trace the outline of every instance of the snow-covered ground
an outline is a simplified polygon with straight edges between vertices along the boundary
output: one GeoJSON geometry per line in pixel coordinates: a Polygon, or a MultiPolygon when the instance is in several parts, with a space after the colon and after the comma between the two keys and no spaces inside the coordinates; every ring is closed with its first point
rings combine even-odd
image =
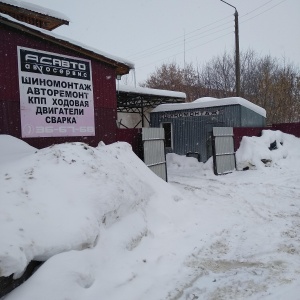
{"type": "Polygon", "coordinates": [[[118,143],[106,146],[101,143],[95,148],[79,143],[55,145],[45,149],[37,150],[10,136],[0,135],[0,276],[20,275],[30,260],[47,260],[28,281],[6,296],[5,300],[25,299],[114,300],[120,299],[133,300],[258,299],[300,299],[300,139],[277,131],[264,131],[262,137],[244,138],[236,156],[239,170],[248,167],[248,171],[238,171],[222,176],[214,176],[211,162],[199,163],[194,159],[171,154],[167,156],[169,184],[164,182],[153,174],[133,153],[127,143],[118,143]],[[278,149],[271,151],[267,148],[276,140],[278,149]],[[267,166],[260,159],[268,159],[267,166]]]}

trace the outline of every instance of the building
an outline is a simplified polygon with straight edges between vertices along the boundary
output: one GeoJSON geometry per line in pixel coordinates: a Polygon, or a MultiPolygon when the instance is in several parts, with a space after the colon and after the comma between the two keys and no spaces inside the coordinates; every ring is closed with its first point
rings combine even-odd
{"type": "Polygon", "coordinates": [[[172,91],[148,88],[140,87],[134,87],[125,85],[121,85],[117,84],[117,93],[118,109],[117,107],[118,115],[118,128],[136,128],[149,127],[150,119],[150,112],[156,107],[161,104],[176,103],[181,103],[185,102],[186,98],[186,93],[172,91]]]}
{"type": "Polygon", "coordinates": [[[150,121],[151,127],[162,127],[165,129],[166,147],[168,152],[173,152],[180,155],[197,155],[199,161],[205,162],[212,154],[212,127],[264,127],[266,123],[266,111],[262,108],[242,98],[236,97],[219,99],[204,97],[189,103],[175,104],[161,104],[150,113],[150,121]]]}
{"type": "Polygon", "coordinates": [[[0,0],[0,130],[0,134],[8,134],[21,139],[33,146],[40,148],[56,143],[80,141],[96,146],[101,140],[105,143],[111,143],[118,140],[117,111],[116,78],[128,73],[135,67],[133,63],[102,52],[53,33],[51,30],[63,24],[67,25],[69,20],[59,13],[47,10],[41,7],[20,1],[8,0],[0,0]]]}
{"type": "Polygon", "coordinates": [[[135,87],[123,86],[116,84],[120,78],[134,68],[134,64],[126,60],[119,58],[53,33],[52,30],[60,26],[69,24],[68,18],[61,13],[22,1],[10,0],[0,0],[0,130],[0,134],[7,134],[22,139],[34,147],[41,148],[58,143],[80,141],[95,147],[101,140],[107,144],[122,140],[130,143],[137,154],[140,150],[140,127],[148,126],[149,120],[149,112],[158,105],[164,103],[179,103],[185,101],[185,94],[176,92],[135,87]]]}

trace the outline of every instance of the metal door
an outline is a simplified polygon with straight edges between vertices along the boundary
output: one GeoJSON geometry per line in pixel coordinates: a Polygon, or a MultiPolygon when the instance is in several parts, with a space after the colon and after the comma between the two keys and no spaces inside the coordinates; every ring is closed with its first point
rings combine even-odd
{"type": "Polygon", "coordinates": [[[166,164],[165,145],[165,135],[164,128],[142,128],[142,139],[143,143],[144,161],[147,166],[158,176],[162,178],[163,180],[167,181],[167,168],[166,164]]]}
{"type": "Polygon", "coordinates": [[[236,165],[234,148],[233,129],[232,127],[213,127],[213,153],[214,171],[215,175],[220,175],[230,173],[236,169],[236,165]]]}

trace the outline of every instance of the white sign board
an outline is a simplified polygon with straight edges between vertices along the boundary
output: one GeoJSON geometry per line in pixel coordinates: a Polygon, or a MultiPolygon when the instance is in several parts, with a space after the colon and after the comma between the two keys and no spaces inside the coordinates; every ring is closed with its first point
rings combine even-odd
{"type": "Polygon", "coordinates": [[[22,137],[26,138],[33,137],[51,137],[74,136],[95,136],[94,114],[93,91],[91,71],[91,61],[83,59],[32,49],[22,47],[18,47],[18,62],[20,97],[21,123],[22,133],[22,137]]]}

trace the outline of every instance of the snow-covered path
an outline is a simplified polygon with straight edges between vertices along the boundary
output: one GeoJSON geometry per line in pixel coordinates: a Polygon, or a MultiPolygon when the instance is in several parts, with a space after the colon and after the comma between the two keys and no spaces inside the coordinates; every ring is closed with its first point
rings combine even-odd
{"type": "Polygon", "coordinates": [[[203,170],[202,166],[186,168],[187,164],[183,163],[183,167],[169,168],[169,182],[196,206],[201,208],[198,212],[199,240],[195,247],[194,251],[186,261],[192,272],[190,280],[184,283],[178,299],[220,299],[298,299],[300,295],[300,186],[299,166],[297,162],[287,173],[282,161],[278,166],[256,170],[243,171],[217,177],[209,170],[203,170]],[[218,228],[221,223],[222,227],[218,228]]]}

